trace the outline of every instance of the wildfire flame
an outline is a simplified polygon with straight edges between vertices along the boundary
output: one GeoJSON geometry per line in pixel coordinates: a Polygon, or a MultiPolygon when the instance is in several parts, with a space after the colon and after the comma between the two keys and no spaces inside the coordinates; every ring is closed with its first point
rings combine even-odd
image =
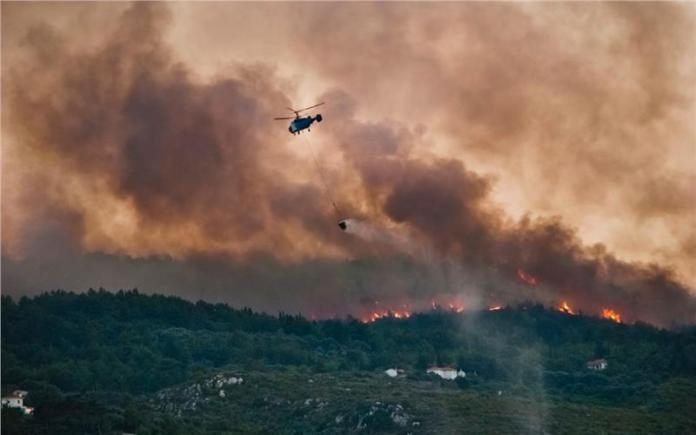
{"type": "Polygon", "coordinates": [[[576,315],[576,313],[569,305],[566,301],[564,301],[559,305],[558,310],[564,313],[572,315],[576,315]]]}
{"type": "MultiPolygon", "coordinates": [[[[358,319],[363,323],[372,323],[378,320],[387,318],[400,319],[406,319],[412,316],[414,312],[426,310],[427,305],[420,304],[400,303],[396,301],[382,303],[376,299],[373,306],[359,315],[358,319]]],[[[453,295],[439,295],[432,298],[430,302],[433,311],[442,311],[460,314],[465,312],[466,306],[462,300],[453,295]]]]}
{"type": "Polygon", "coordinates": [[[380,319],[386,318],[405,319],[410,317],[412,313],[408,311],[404,310],[377,310],[379,311],[374,311],[361,318],[361,323],[371,323],[376,321],[380,319]]]}
{"type": "Polygon", "coordinates": [[[502,306],[498,305],[494,306],[492,306],[488,308],[488,311],[497,311],[502,309],[502,306]]]}
{"type": "Polygon", "coordinates": [[[448,306],[450,310],[457,313],[461,313],[464,311],[464,307],[462,304],[454,302],[455,303],[448,303],[448,306]]]}
{"type": "Polygon", "coordinates": [[[618,323],[622,323],[621,315],[617,312],[613,310],[608,308],[604,308],[602,311],[601,316],[603,318],[611,320],[618,323]]]}
{"type": "Polygon", "coordinates": [[[528,284],[532,286],[536,286],[538,283],[538,279],[533,276],[527,273],[523,270],[521,269],[517,269],[517,276],[523,281],[528,284]]]}
{"type": "Polygon", "coordinates": [[[464,312],[465,308],[464,304],[460,301],[451,299],[446,301],[437,301],[432,298],[431,303],[432,310],[448,310],[456,313],[460,313],[464,312]]]}

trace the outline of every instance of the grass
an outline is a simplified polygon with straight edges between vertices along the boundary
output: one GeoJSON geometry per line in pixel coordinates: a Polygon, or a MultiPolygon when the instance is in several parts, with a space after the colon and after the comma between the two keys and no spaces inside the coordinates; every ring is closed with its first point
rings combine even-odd
{"type": "Polygon", "coordinates": [[[594,433],[599,434],[630,433],[641,434],[696,432],[696,422],[684,416],[673,415],[669,412],[576,402],[540,393],[526,393],[491,390],[485,386],[466,389],[459,388],[456,382],[434,379],[422,380],[407,376],[393,379],[380,372],[355,371],[319,373],[306,369],[281,367],[260,367],[251,371],[232,369],[231,373],[242,373],[245,380],[242,385],[225,386],[225,398],[219,397],[217,389],[204,392],[207,398],[196,411],[183,412],[180,417],[188,423],[212,433],[343,433],[357,431],[361,415],[366,426],[360,433],[462,434],[467,433],[542,433],[565,434],[594,433]],[[384,419],[371,421],[368,414],[375,405],[379,408],[375,415],[384,407],[401,405],[409,419],[405,428],[384,419]],[[235,426],[236,432],[224,431],[235,426]]]}

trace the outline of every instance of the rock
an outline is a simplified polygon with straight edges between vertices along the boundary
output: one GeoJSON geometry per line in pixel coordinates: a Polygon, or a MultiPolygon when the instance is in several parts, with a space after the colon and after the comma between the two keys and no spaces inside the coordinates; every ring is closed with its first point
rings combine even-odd
{"type": "Polygon", "coordinates": [[[404,412],[404,408],[401,404],[397,404],[393,406],[389,405],[387,409],[391,411],[390,416],[393,422],[399,426],[404,427],[408,424],[410,420],[410,416],[404,412]]]}
{"type": "Polygon", "coordinates": [[[392,414],[391,418],[394,423],[400,426],[404,427],[407,425],[408,421],[408,416],[396,414],[392,414]]]}
{"type": "Polygon", "coordinates": [[[363,423],[364,416],[360,416],[356,429],[360,430],[364,429],[367,425],[363,423]]]}

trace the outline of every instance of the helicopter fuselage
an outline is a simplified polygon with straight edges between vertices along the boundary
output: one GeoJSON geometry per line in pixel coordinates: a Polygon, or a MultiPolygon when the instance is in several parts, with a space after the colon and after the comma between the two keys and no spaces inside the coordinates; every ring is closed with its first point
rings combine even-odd
{"type": "Polygon", "coordinates": [[[322,118],[321,114],[317,114],[316,116],[298,117],[291,122],[289,126],[288,131],[293,134],[298,134],[305,129],[309,129],[311,125],[315,122],[321,122],[323,118],[322,118]]]}

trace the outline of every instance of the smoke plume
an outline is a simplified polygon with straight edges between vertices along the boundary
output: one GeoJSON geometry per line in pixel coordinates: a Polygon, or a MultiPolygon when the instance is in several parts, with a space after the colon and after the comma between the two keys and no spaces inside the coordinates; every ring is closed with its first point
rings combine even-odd
{"type": "MultiPolygon", "coordinates": [[[[3,57],[3,291],[24,294],[56,288],[132,287],[273,310],[299,311],[315,317],[361,313],[375,306],[417,308],[450,296],[470,307],[535,300],[554,305],[562,300],[592,315],[609,306],[629,321],[642,320],[665,326],[696,321],[696,302],[682,270],[695,237],[681,225],[693,212],[693,176],[670,161],[691,132],[683,119],[693,108],[693,98],[670,84],[694,76],[695,66],[677,64],[669,50],[690,50],[684,29],[693,23],[693,11],[673,5],[656,6],[552,5],[545,8],[495,5],[363,5],[314,5],[297,19],[303,24],[286,46],[318,80],[312,83],[326,120],[301,141],[288,136],[286,125],[271,120],[293,105],[302,86],[278,48],[267,48],[272,60],[252,61],[240,57],[212,72],[204,61],[191,61],[193,41],[174,43],[185,30],[179,14],[189,6],[140,3],[114,6],[119,12],[86,44],[69,28],[35,19],[30,6],[3,7],[3,20],[17,19],[8,31],[10,54],[3,57]],[[659,236],[679,241],[646,260],[625,259],[604,244],[585,242],[572,222],[594,203],[598,208],[619,196],[622,204],[605,206],[609,214],[619,208],[659,236]],[[588,37],[576,48],[570,42],[583,36],[581,24],[571,19],[567,29],[540,27],[550,16],[577,17],[583,14],[610,22],[614,31],[635,38],[615,46],[640,89],[604,81],[604,40],[588,37]],[[346,24],[345,13],[369,17],[364,33],[346,24]],[[585,50],[598,52],[597,64],[584,64],[585,50]],[[665,152],[644,143],[661,140],[671,145],[665,152]],[[568,217],[548,204],[570,204],[568,217]],[[350,218],[346,234],[335,226],[341,218],[350,218]],[[529,208],[516,213],[521,198],[529,198],[529,208]],[[513,177],[526,193],[514,197],[513,177]],[[403,110],[425,104],[430,113],[403,110]],[[441,28],[458,28],[450,41],[441,28]],[[646,28],[659,30],[652,39],[639,30],[646,28]],[[656,169],[631,176],[650,162],[656,169]],[[530,176],[524,158],[533,162],[534,174],[530,176]],[[334,213],[333,200],[344,215],[334,213]]],[[[234,6],[250,24],[269,11],[286,11],[287,5],[234,6]]],[[[214,23],[220,4],[190,14],[204,14],[214,23]]],[[[237,48],[246,41],[219,37],[237,48]]],[[[212,33],[228,31],[211,24],[212,33]]],[[[204,52],[219,53],[213,43],[204,52]]]]}

